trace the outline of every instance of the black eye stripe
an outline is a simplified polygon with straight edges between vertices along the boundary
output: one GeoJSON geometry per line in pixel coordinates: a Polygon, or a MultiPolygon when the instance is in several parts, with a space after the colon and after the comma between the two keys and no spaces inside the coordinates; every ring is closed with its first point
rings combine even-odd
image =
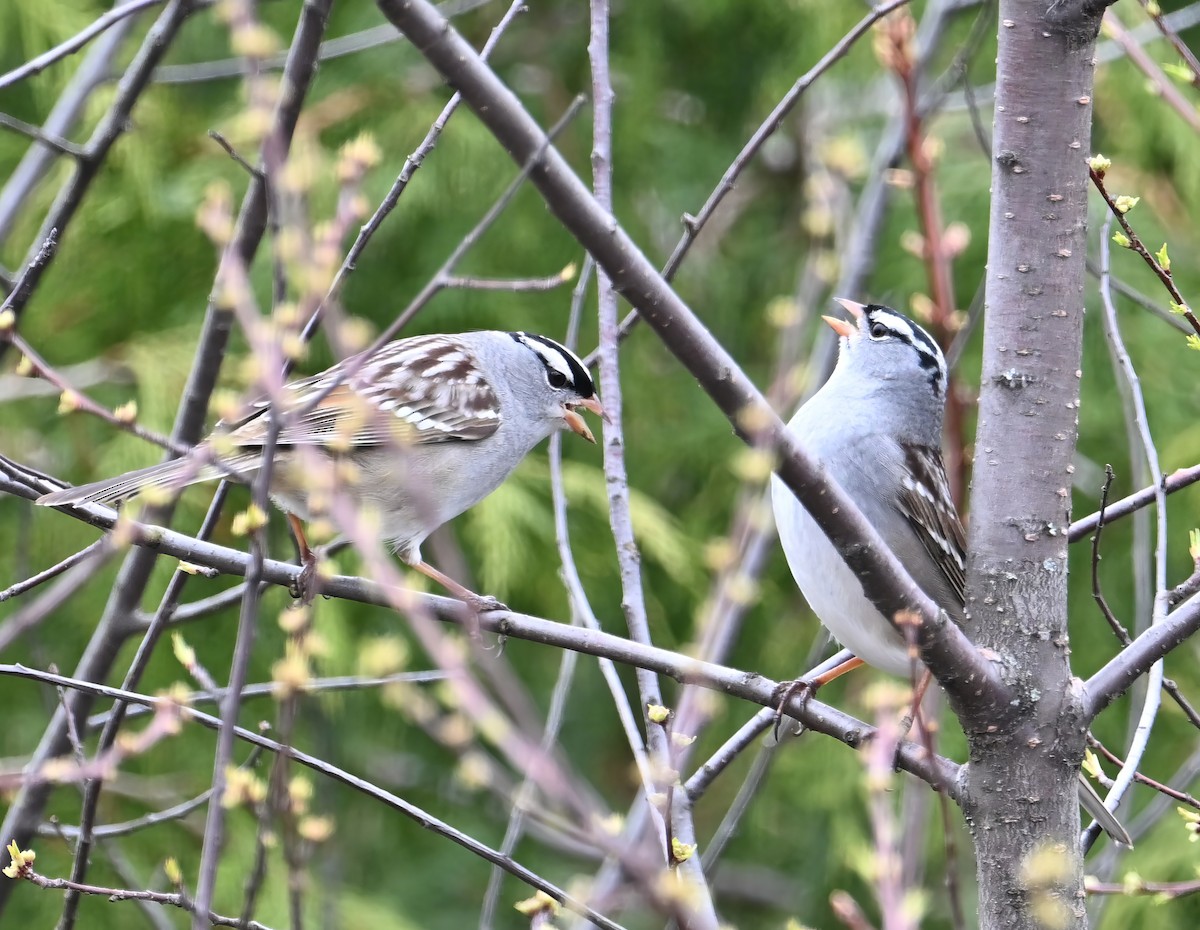
{"type": "Polygon", "coordinates": [[[942,352],[932,338],[924,329],[890,308],[879,305],[869,305],[866,309],[865,314],[869,325],[881,324],[887,329],[890,335],[898,341],[910,346],[916,351],[920,367],[929,373],[929,381],[934,390],[939,395],[942,391],[947,374],[942,352]]]}
{"type": "Polygon", "coordinates": [[[575,354],[560,344],[549,338],[534,333],[514,332],[509,335],[516,341],[525,344],[536,354],[546,367],[548,372],[558,372],[557,368],[550,363],[542,353],[542,349],[535,348],[531,343],[536,343],[553,353],[567,368],[570,373],[570,384],[581,397],[587,398],[593,396],[595,391],[594,384],[589,372],[575,354]]]}

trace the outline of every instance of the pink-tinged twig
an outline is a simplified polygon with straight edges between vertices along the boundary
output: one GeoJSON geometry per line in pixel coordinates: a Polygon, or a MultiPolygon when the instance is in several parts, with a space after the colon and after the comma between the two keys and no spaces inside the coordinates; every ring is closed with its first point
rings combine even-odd
{"type": "Polygon", "coordinates": [[[136,735],[100,752],[91,759],[72,761],[61,759],[53,760],[32,771],[0,773],[0,791],[14,791],[27,785],[47,783],[59,784],[97,779],[110,779],[115,775],[121,762],[130,757],[142,754],[164,739],[179,733],[181,716],[180,705],[169,699],[157,699],[154,716],[149,725],[136,735]]]}
{"type": "MultiPolygon", "coordinates": [[[[1200,801],[1189,793],[1172,787],[1149,777],[1139,772],[1135,772],[1134,777],[1137,782],[1145,785],[1174,800],[1200,810],[1200,801]]],[[[1126,767],[1126,762],[1110,750],[1099,740],[1089,734],[1088,739],[1089,745],[1112,763],[1122,768],[1126,767]]]]}
{"type": "Polygon", "coordinates": [[[1181,38],[1178,33],[1163,16],[1161,9],[1156,2],[1152,6],[1150,0],[1139,0],[1143,8],[1165,38],[1169,41],[1173,48],[1192,73],[1191,83],[1193,87],[1200,89],[1200,62],[1192,50],[1181,38]]]}
{"type": "MultiPolygon", "coordinates": [[[[934,161],[930,153],[920,102],[918,56],[914,43],[915,25],[910,11],[902,8],[883,20],[878,27],[882,34],[882,61],[898,78],[903,92],[905,119],[905,145],[913,174],[917,214],[921,229],[921,253],[932,298],[929,322],[942,349],[948,349],[954,338],[957,303],[955,295],[952,263],[953,251],[944,221],[936,183],[934,161]]],[[[945,417],[946,444],[946,468],[954,501],[960,508],[964,505],[967,475],[965,424],[965,406],[952,371],[947,391],[945,417]]]]}
{"type": "MultiPolygon", "coordinates": [[[[1104,14],[1104,27],[1129,58],[1147,77],[1156,91],[1194,131],[1200,132],[1200,114],[1193,103],[1186,99],[1175,84],[1141,46],[1111,9],[1104,14]]],[[[1188,53],[1185,60],[1194,73],[1195,57],[1188,53]]],[[[1155,18],[1161,29],[1165,27],[1160,16],[1155,18]]]]}

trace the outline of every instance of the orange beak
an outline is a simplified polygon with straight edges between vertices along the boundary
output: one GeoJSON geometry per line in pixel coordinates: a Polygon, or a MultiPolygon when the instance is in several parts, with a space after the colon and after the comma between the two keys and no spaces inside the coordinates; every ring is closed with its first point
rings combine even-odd
{"type": "MultiPolygon", "coordinates": [[[[857,325],[828,315],[821,318],[841,337],[849,338],[857,332],[857,325]]],[[[865,305],[842,298],[834,298],[835,302],[839,303],[853,318],[856,322],[861,319],[865,310],[865,305]]]]}
{"type": "Polygon", "coordinates": [[[593,444],[595,443],[595,438],[581,415],[571,408],[578,406],[598,415],[606,422],[611,422],[599,400],[594,395],[569,406],[564,406],[563,419],[571,430],[593,444]]]}

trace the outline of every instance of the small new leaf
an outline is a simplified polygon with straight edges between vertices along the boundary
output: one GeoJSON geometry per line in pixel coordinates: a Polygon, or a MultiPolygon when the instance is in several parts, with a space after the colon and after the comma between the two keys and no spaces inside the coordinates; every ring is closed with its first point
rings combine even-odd
{"type": "Polygon", "coordinates": [[[1193,528],[1189,533],[1189,553],[1193,561],[1200,561],[1200,529],[1193,528]]]}
{"type": "Polygon", "coordinates": [[[662,705],[652,704],[647,706],[647,716],[650,721],[657,724],[662,724],[666,722],[670,715],[669,709],[662,705]]]}
{"type": "Polygon", "coordinates": [[[1131,211],[1140,201],[1140,197],[1136,197],[1128,195],[1120,195],[1114,199],[1114,206],[1118,213],[1124,215],[1131,211]]]}
{"type": "Polygon", "coordinates": [[[1200,352],[1200,337],[1195,334],[1189,334],[1186,338],[1186,343],[1187,347],[1200,352]]]}
{"type": "Polygon", "coordinates": [[[1170,258],[1168,254],[1167,244],[1164,242],[1160,250],[1154,254],[1163,270],[1169,273],[1171,265],[1170,258]]]}
{"type": "Polygon", "coordinates": [[[30,866],[36,858],[36,853],[32,850],[21,850],[15,840],[8,845],[7,849],[12,862],[1,871],[7,878],[16,879],[25,877],[26,873],[31,870],[30,866]]]}
{"type": "Polygon", "coordinates": [[[1162,71],[1182,83],[1187,84],[1191,84],[1194,78],[1192,71],[1186,66],[1180,63],[1170,62],[1162,63],[1162,71]]]}
{"type": "Polygon", "coordinates": [[[1111,160],[1099,153],[1088,159],[1089,167],[1102,177],[1112,164],[1111,160]]]}
{"type": "Polygon", "coordinates": [[[671,841],[672,856],[675,862],[680,863],[688,860],[695,852],[697,847],[696,844],[687,844],[673,837],[671,841]]]}
{"type": "Polygon", "coordinates": [[[1121,232],[1116,232],[1112,237],[1112,241],[1119,246],[1125,248],[1129,248],[1132,246],[1129,238],[1121,232]]]}

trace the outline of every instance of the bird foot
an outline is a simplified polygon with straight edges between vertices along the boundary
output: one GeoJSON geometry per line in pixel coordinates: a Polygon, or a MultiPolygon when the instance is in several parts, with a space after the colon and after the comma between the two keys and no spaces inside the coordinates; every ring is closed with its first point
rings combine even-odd
{"type": "Polygon", "coordinates": [[[317,551],[309,550],[300,560],[301,571],[293,580],[289,586],[290,596],[304,606],[311,604],[320,590],[320,579],[317,569],[320,557],[317,551]]]}
{"type": "Polygon", "coordinates": [[[509,607],[493,596],[476,594],[468,591],[462,599],[474,614],[496,611],[508,611],[509,607]]]}
{"type": "MultiPolygon", "coordinates": [[[[800,696],[803,704],[815,695],[818,685],[805,679],[802,678],[780,683],[775,689],[772,696],[772,702],[775,706],[776,710],[773,732],[776,743],[780,738],[780,731],[785,715],[785,707],[795,696],[800,696]]],[[[803,727],[798,725],[796,735],[803,731],[803,727]]]]}

